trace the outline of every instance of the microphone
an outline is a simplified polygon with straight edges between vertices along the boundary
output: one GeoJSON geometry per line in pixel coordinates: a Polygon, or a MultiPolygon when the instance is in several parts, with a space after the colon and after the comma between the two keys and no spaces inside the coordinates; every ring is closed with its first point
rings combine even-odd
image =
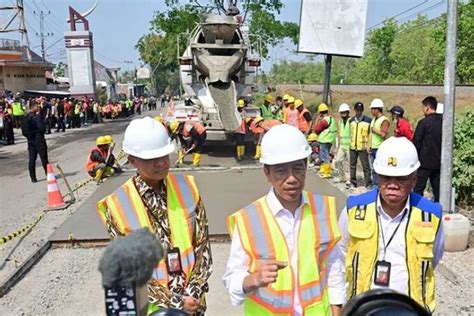
{"type": "Polygon", "coordinates": [[[148,311],[148,297],[147,284],[152,274],[158,263],[163,257],[163,249],[160,243],[154,235],[146,227],[133,232],[128,236],[114,240],[110,244],[105,250],[99,262],[99,270],[102,275],[102,283],[105,292],[106,316],[126,316],[131,315],[146,316],[148,311]]]}

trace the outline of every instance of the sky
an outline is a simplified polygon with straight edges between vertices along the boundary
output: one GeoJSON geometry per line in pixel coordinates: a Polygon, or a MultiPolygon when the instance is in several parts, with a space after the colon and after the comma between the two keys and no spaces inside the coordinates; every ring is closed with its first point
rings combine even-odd
{"type": "MultiPolygon", "coordinates": [[[[98,0],[97,7],[88,17],[90,28],[93,33],[95,59],[109,67],[120,67],[125,71],[141,65],[138,52],[134,47],[140,37],[148,32],[154,12],[167,10],[163,0],[98,0]]],[[[40,28],[39,12],[49,13],[45,18],[45,33],[53,34],[46,37],[45,42],[47,60],[55,63],[66,62],[66,55],[63,38],[64,32],[70,28],[66,21],[68,17],[68,6],[71,6],[81,13],[87,11],[96,0],[24,0],[26,25],[29,34],[30,46],[36,53],[40,54],[40,38],[37,34],[40,28]]],[[[415,18],[417,13],[426,14],[430,17],[435,17],[445,12],[447,7],[446,0],[368,0],[367,29],[374,27],[379,27],[386,18],[393,17],[402,22],[415,18]]],[[[291,60],[303,60],[307,56],[302,54],[296,54],[296,45],[286,42],[271,50],[268,58],[263,64],[263,69],[268,70],[272,63],[276,63],[286,59],[291,60]]],[[[278,18],[284,21],[289,21],[299,23],[301,0],[283,0],[284,6],[278,18]]],[[[18,33],[3,33],[0,38],[21,39],[18,33]]],[[[16,0],[0,0],[0,6],[13,4],[16,0]]],[[[3,14],[0,18],[0,26],[7,17],[3,14]]]]}

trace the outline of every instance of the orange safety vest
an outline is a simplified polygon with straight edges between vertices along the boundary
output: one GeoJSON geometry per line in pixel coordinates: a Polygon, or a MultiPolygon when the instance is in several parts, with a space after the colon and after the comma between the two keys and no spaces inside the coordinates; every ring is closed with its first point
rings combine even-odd
{"type": "MultiPolygon", "coordinates": [[[[296,275],[290,265],[278,272],[278,277],[276,282],[247,295],[244,304],[244,315],[294,315],[294,293],[297,291],[303,311],[303,315],[330,315],[327,285],[328,268],[327,264],[328,256],[340,238],[337,220],[335,197],[318,195],[304,191],[303,195],[307,202],[301,212],[301,222],[295,245],[298,253],[298,271],[296,275]]],[[[228,217],[228,228],[230,235],[234,237],[234,231],[237,229],[242,246],[249,257],[249,272],[254,274],[262,260],[273,259],[289,262],[292,254],[288,251],[287,241],[281,231],[267,202],[265,196],[228,217]]]]}
{"type": "Polygon", "coordinates": [[[95,146],[95,147],[91,149],[85,166],[85,170],[86,172],[90,172],[99,162],[93,161],[91,160],[91,156],[93,151],[99,151],[104,159],[108,158],[107,157],[108,152],[101,149],[97,146],[95,146]]]}
{"type": "MultiPolygon", "coordinates": [[[[168,174],[166,180],[168,216],[170,227],[172,246],[180,248],[181,265],[188,281],[192,273],[195,261],[195,257],[193,239],[195,228],[196,212],[196,208],[200,198],[193,176],[178,175],[168,174]]],[[[133,178],[131,178],[111,194],[98,202],[96,207],[100,218],[105,226],[108,217],[117,225],[121,233],[126,235],[135,230],[145,227],[152,228],[149,213],[143,202],[139,193],[134,184],[133,178]]],[[[156,282],[168,289],[169,278],[165,260],[162,259],[154,271],[150,282],[156,282]]]]}
{"type": "Polygon", "coordinates": [[[304,114],[309,112],[305,107],[301,113],[299,113],[298,120],[299,130],[305,133],[309,131],[310,127],[310,122],[309,122],[304,118],[304,114]]]}
{"type": "Polygon", "coordinates": [[[288,107],[284,109],[285,116],[285,123],[293,126],[298,128],[299,127],[298,118],[299,114],[298,110],[294,109],[290,109],[290,107],[288,107]]]}
{"type": "Polygon", "coordinates": [[[201,124],[197,122],[186,122],[183,128],[182,132],[182,136],[186,138],[190,137],[191,135],[190,131],[194,128],[198,134],[199,135],[201,135],[206,132],[206,131],[205,127],[201,124]]]}

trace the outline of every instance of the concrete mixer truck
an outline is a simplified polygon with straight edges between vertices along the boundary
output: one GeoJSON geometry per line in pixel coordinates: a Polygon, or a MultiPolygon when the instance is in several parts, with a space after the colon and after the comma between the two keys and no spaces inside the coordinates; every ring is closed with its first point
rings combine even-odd
{"type": "MultiPolygon", "coordinates": [[[[240,16],[203,15],[199,24],[187,35],[186,49],[182,55],[178,57],[179,61],[181,86],[184,93],[182,98],[175,103],[172,118],[181,121],[192,120],[201,122],[207,128],[207,142],[230,142],[241,123],[241,117],[236,108],[238,98],[250,95],[255,84],[257,70],[260,65],[260,59],[258,45],[253,49],[250,45],[249,35],[243,29],[240,16]]],[[[258,115],[258,108],[246,107],[248,117],[258,115]]],[[[258,39],[254,42],[258,44],[258,39]]]]}

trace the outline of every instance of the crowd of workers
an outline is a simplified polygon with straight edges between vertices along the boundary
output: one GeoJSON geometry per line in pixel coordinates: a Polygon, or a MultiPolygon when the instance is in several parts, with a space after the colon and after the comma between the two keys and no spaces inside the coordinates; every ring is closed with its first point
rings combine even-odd
{"type": "MultiPolygon", "coordinates": [[[[435,269],[443,254],[444,236],[441,221],[441,206],[412,191],[417,182],[417,173],[424,168],[415,144],[404,136],[387,138],[388,119],[382,119],[381,100],[376,100],[371,104],[373,120],[363,118],[363,104],[355,103],[356,116],[349,119],[348,106],[340,106],[344,113],[338,125],[343,127],[354,122],[347,130],[364,131],[365,139],[354,143],[367,146],[374,151],[373,172],[377,177],[376,187],[363,194],[350,196],[338,219],[335,198],[305,191],[306,171],[312,150],[307,138],[319,126],[328,125],[316,134],[320,143],[322,131],[337,123],[327,113],[327,108],[320,106],[318,116],[327,123],[319,123],[302,133],[301,129],[273,118],[253,118],[254,125],[263,129],[259,152],[264,174],[271,186],[268,193],[256,201],[242,201],[249,204],[228,217],[228,227],[232,243],[223,281],[233,305],[243,305],[244,315],[341,315],[342,307],[349,301],[373,289],[390,289],[411,298],[411,303],[429,312],[435,309],[435,269]],[[275,126],[261,127],[263,122],[274,122],[275,126]],[[377,135],[375,142],[370,142],[371,134],[377,135]]],[[[97,210],[112,239],[147,226],[157,237],[165,250],[165,259],[157,265],[148,287],[149,302],[148,313],[154,313],[162,307],[177,309],[191,315],[204,315],[206,308],[205,296],[209,289],[208,280],[214,269],[208,234],[208,221],[206,211],[193,176],[169,173],[170,155],[176,149],[170,136],[185,132],[197,135],[202,131],[195,126],[187,127],[186,123],[165,124],[158,119],[146,118],[132,120],[125,131],[123,149],[137,173],[115,191],[98,202],[97,210]]],[[[421,125],[432,133],[431,100],[427,97],[423,102],[427,116],[421,125]]],[[[428,132],[416,130],[414,140],[422,133],[425,140],[428,132]]],[[[358,147],[359,151],[364,151],[367,162],[368,147],[358,147]]],[[[283,115],[283,120],[293,117],[292,113],[283,115]]],[[[350,147],[351,133],[345,141],[350,147]]]]}
{"type": "Polygon", "coordinates": [[[369,106],[371,117],[364,114],[365,107],[362,102],[357,102],[352,106],[353,112],[351,116],[351,107],[345,103],[340,104],[337,118],[329,113],[329,107],[323,103],[318,106],[314,117],[305,105],[303,100],[295,98],[287,94],[282,97],[278,96],[273,104],[273,97],[269,94],[265,98],[263,103],[260,107],[260,116],[254,117],[247,116],[245,109],[247,105],[243,99],[238,101],[237,108],[242,117],[242,123],[240,127],[235,133],[237,160],[241,160],[245,154],[245,135],[249,133],[255,135],[256,149],[254,159],[261,159],[261,142],[265,133],[275,126],[282,124],[287,124],[296,127],[306,136],[312,150],[309,160],[311,166],[319,166],[319,173],[322,178],[331,178],[335,172],[337,182],[345,182],[347,187],[357,187],[357,163],[360,159],[364,176],[364,185],[369,189],[378,185],[377,174],[374,170],[374,163],[377,152],[382,142],[391,135],[398,137],[404,137],[413,142],[420,157],[421,167],[418,173],[418,180],[415,190],[422,195],[429,178],[436,202],[439,198],[439,178],[441,147],[441,115],[437,113],[437,99],[430,96],[422,100],[422,110],[425,118],[420,120],[414,132],[408,119],[404,116],[405,112],[402,106],[396,105],[389,109],[390,118],[386,116],[384,111],[385,105],[381,99],[373,99],[369,106]],[[345,168],[349,165],[349,173],[345,168]]]}

